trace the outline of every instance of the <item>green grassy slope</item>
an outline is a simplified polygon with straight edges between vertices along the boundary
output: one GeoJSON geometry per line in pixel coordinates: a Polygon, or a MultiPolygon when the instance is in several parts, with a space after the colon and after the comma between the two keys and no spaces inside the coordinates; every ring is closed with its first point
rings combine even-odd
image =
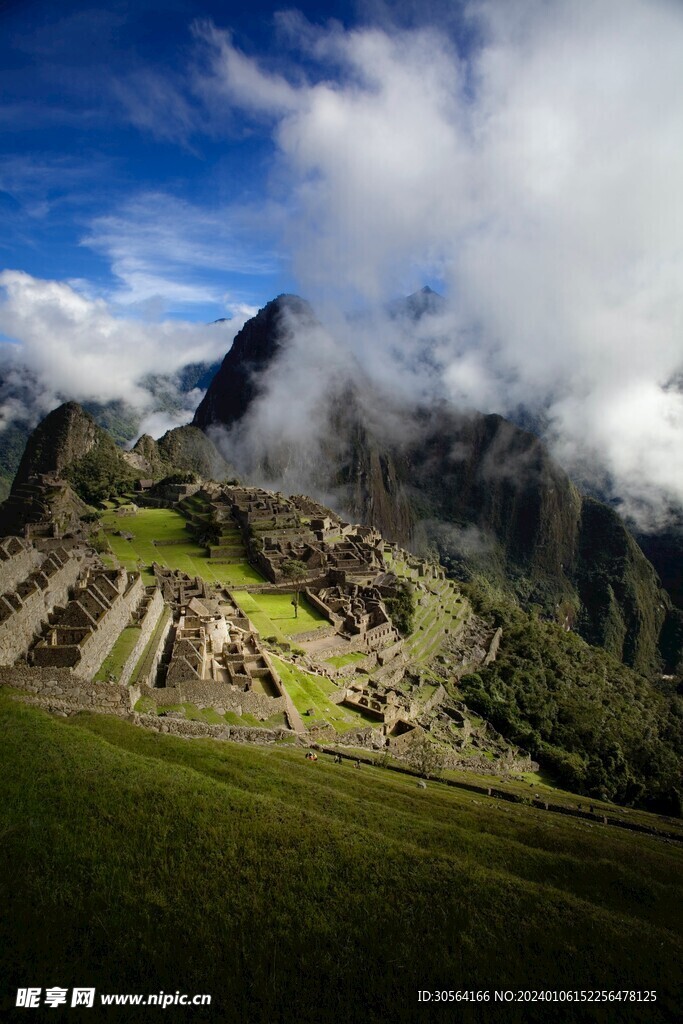
{"type": "MultiPolygon", "coordinates": [[[[129,516],[121,516],[114,510],[105,511],[100,520],[108,543],[113,553],[124,566],[133,570],[141,564],[149,567],[153,561],[172,569],[177,569],[191,576],[200,575],[209,582],[230,586],[236,586],[263,582],[262,576],[251,566],[243,562],[227,563],[206,558],[206,549],[198,545],[187,529],[185,517],[172,509],[160,509],[144,508],[129,516]],[[134,535],[131,541],[117,535],[118,531],[134,535]]],[[[149,572],[143,575],[146,581],[154,579],[149,572]]]]}
{"type": "MultiPolygon", "coordinates": [[[[84,715],[64,721],[13,703],[0,696],[2,798],[0,804],[0,969],[6,1006],[20,985],[94,985],[103,992],[211,992],[215,1002],[209,1014],[195,1008],[190,1019],[225,1021],[409,1021],[482,1018],[417,1005],[418,988],[656,988],[658,1001],[649,1007],[617,1003],[577,1019],[672,1021],[680,1003],[680,850],[673,844],[587,825],[518,806],[492,805],[434,783],[424,792],[410,779],[375,769],[335,765],[325,757],[310,765],[299,750],[181,740],[144,732],[114,718],[84,715]]],[[[561,1018],[540,1003],[494,1012],[491,1019],[528,1021],[561,1018]]],[[[127,1010],[125,1020],[150,1020],[152,1015],[127,1010]]]]}

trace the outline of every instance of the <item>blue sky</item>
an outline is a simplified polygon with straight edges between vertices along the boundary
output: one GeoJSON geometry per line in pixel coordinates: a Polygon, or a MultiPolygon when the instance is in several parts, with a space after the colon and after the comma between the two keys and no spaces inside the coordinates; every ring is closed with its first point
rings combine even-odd
{"type": "MultiPolygon", "coordinates": [[[[294,290],[310,300],[333,337],[393,388],[421,396],[430,388],[457,405],[505,414],[522,407],[543,416],[556,457],[579,475],[608,479],[631,505],[683,500],[683,249],[683,6],[679,0],[413,0],[249,5],[185,0],[55,4],[46,0],[0,0],[0,339],[0,364],[27,369],[40,384],[41,411],[65,396],[145,400],[139,383],[146,373],[222,356],[242,322],[277,293],[294,290]],[[447,296],[447,312],[425,337],[403,337],[399,365],[394,327],[378,314],[363,331],[345,312],[374,309],[427,283],[447,296]],[[234,318],[222,332],[205,325],[225,315],[234,318]],[[438,367],[437,380],[418,379],[424,365],[438,367]]],[[[0,401],[0,428],[15,412],[0,401]]]]}
{"type": "Polygon", "coordinates": [[[128,296],[134,302],[155,300],[166,315],[203,319],[226,315],[231,303],[259,304],[290,285],[285,261],[268,226],[257,239],[226,224],[225,208],[260,202],[272,154],[271,141],[226,112],[225,122],[206,123],[205,112],[195,105],[196,121],[184,122],[178,99],[186,94],[186,74],[197,59],[197,42],[191,27],[197,18],[213,18],[249,46],[267,52],[273,41],[272,5],[165,3],[160,17],[158,5],[135,2],[60,5],[36,0],[0,7],[2,136],[0,208],[4,225],[0,251],[4,267],[18,268],[40,278],[83,281],[96,294],[128,296]],[[126,272],[126,233],[130,235],[128,288],[115,269],[126,272]],[[163,284],[183,284],[177,301],[163,284]],[[154,296],[153,279],[157,278],[162,294],[154,296]],[[176,102],[165,103],[164,85],[176,102]]]}
{"type": "MultiPolygon", "coordinates": [[[[214,28],[226,31],[235,47],[272,69],[296,76],[320,73],[284,34],[278,6],[263,2],[246,4],[171,0],[160,7],[145,0],[57,5],[48,0],[10,3],[0,4],[0,64],[2,141],[0,155],[0,211],[3,223],[0,256],[4,268],[20,269],[37,278],[70,281],[90,294],[102,296],[141,316],[206,320],[229,314],[233,308],[259,306],[279,292],[299,287],[281,230],[283,212],[288,204],[287,183],[279,179],[271,121],[220,96],[210,80],[212,52],[206,36],[214,28]]],[[[325,26],[333,18],[340,27],[412,20],[415,7],[394,5],[390,16],[381,4],[297,3],[298,13],[313,25],[325,26]]]]}

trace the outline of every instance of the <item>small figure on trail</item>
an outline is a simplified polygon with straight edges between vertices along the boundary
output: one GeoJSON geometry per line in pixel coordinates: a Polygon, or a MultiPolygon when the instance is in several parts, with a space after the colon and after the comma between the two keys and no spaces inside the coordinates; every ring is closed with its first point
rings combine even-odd
{"type": "Polygon", "coordinates": [[[341,754],[337,753],[334,758],[334,763],[338,764],[342,764],[342,759],[341,754]]]}
{"type": "Polygon", "coordinates": [[[314,751],[309,751],[306,755],[306,759],[312,761],[317,761],[317,755],[314,751]]]}
{"type": "Polygon", "coordinates": [[[360,769],[361,767],[361,763],[359,759],[356,759],[355,764],[354,762],[354,767],[360,769]]]}

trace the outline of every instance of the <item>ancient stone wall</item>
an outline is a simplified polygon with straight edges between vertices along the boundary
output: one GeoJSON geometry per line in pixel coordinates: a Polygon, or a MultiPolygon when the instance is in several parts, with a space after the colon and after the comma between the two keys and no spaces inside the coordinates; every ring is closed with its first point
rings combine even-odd
{"type": "Polygon", "coordinates": [[[155,629],[163,611],[164,605],[160,589],[156,587],[150,602],[140,622],[140,635],[123,668],[120,679],[121,684],[127,684],[155,629]]]}
{"type": "Polygon", "coordinates": [[[134,713],[131,717],[131,721],[140,726],[159,732],[187,738],[202,738],[206,737],[224,740],[262,744],[269,744],[293,738],[291,731],[283,728],[272,729],[253,727],[225,725],[212,725],[198,722],[166,717],[160,718],[155,715],[134,713]]]}
{"type": "Polygon", "coordinates": [[[12,667],[0,667],[0,685],[13,686],[41,698],[41,703],[63,710],[75,710],[84,709],[101,710],[117,714],[128,713],[131,709],[130,691],[127,686],[111,683],[96,683],[80,678],[66,668],[48,668],[20,665],[12,667]]]}
{"type": "Polygon", "coordinates": [[[250,714],[264,721],[275,714],[286,711],[286,701],[283,696],[274,698],[258,692],[236,690],[223,683],[210,680],[182,681],[177,686],[163,688],[141,687],[141,694],[153,700],[160,709],[166,706],[186,703],[190,703],[200,708],[211,707],[220,707],[237,715],[250,714]]]}
{"type": "MultiPolygon", "coordinates": [[[[371,653],[362,661],[356,660],[340,667],[335,667],[331,665],[325,665],[326,673],[336,680],[346,682],[352,680],[359,668],[363,671],[371,674],[373,670],[377,665],[377,654],[371,653]]],[[[336,656],[325,650],[325,658],[336,656]]],[[[344,653],[349,653],[348,650],[344,653]]]]}
{"type": "Polygon", "coordinates": [[[41,560],[41,555],[34,547],[22,539],[14,537],[0,538],[0,593],[14,590],[17,584],[25,579],[37,567],[41,560]]]}
{"type": "Polygon", "coordinates": [[[132,613],[144,595],[144,587],[141,577],[137,576],[125,592],[113,605],[100,621],[88,640],[83,644],[80,662],[77,667],[77,674],[85,679],[95,674],[115,643],[124,627],[128,625],[132,613]]]}
{"type": "MultiPolygon", "coordinates": [[[[365,644],[365,640],[364,636],[359,634],[348,640],[340,638],[339,644],[326,648],[324,656],[326,659],[331,657],[342,656],[351,653],[361,653],[368,654],[368,656],[373,657],[373,652],[368,652],[365,644]]],[[[332,666],[327,666],[333,671],[332,666]]]]}
{"type": "Polygon", "coordinates": [[[381,649],[377,655],[377,660],[380,665],[385,665],[390,661],[401,655],[403,651],[403,641],[400,639],[394,643],[381,649]]]}
{"type": "Polygon", "coordinates": [[[68,601],[70,588],[76,583],[81,567],[80,560],[74,557],[67,557],[61,567],[51,560],[52,556],[48,556],[41,569],[50,562],[50,575],[41,571],[35,576],[36,587],[21,598],[15,596],[13,602],[7,606],[8,615],[0,624],[0,665],[11,665],[22,655],[26,653],[34,638],[47,622],[49,614],[57,605],[65,605],[68,601]]]}
{"type": "Polygon", "coordinates": [[[142,687],[146,686],[153,688],[156,678],[159,665],[162,660],[169,635],[173,626],[173,617],[168,606],[162,606],[161,616],[166,616],[166,621],[157,640],[154,650],[149,652],[144,664],[141,667],[139,678],[136,680],[136,684],[142,687]]]}
{"type": "Polygon", "coordinates": [[[307,586],[305,593],[306,600],[330,622],[338,628],[343,622],[343,617],[332,612],[324,602],[311,590],[307,586]]]}
{"type": "Polygon", "coordinates": [[[382,749],[385,745],[385,740],[382,730],[369,726],[355,731],[349,731],[345,732],[336,738],[336,744],[345,746],[356,747],[360,747],[368,749],[382,749]]]}
{"type": "Polygon", "coordinates": [[[439,684],[434,692],[421,707],[420,709],[416,709],[416,713],[426,714],[446,699],[447,695],[443,686],[439,684]]]}
{"type": "Polygon", "coordinates": [[[389,623],[384,623],[367,630],[364,636],[368,650],[375,650],[383,646],[388,638],[394,639],[396,635],[394,627],[389,623]]]}

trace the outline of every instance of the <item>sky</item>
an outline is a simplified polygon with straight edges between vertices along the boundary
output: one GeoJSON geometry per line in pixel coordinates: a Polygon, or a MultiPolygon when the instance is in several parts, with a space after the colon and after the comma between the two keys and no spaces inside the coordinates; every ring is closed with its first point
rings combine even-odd
{"type": "Polygon", "coordinates": [[[0,338],[7,353],[43,383],[44,406],[71,389],[70,397],[127,397],[145,407],[139,380],[157,364],[172,372],[185,362],[222,357],[238,327],[269,299],[286,290],[308,297],[333,336],[400,393],[442,397],[468,409],[533,416],[565,469],[605,489],[653,522],[683,496],[683,7],[679,0],[489,0],[271,4],[169,0],[161,9],[146,0],[58,5],[42,0],[0,0],[0,338]],[[380,313],[387,303],[428,283],[446,296],[447,309],[397,341],[391,321],[380,313]],[[230,327],[219,332],[206,324],[230,317],[230,327]]]}

